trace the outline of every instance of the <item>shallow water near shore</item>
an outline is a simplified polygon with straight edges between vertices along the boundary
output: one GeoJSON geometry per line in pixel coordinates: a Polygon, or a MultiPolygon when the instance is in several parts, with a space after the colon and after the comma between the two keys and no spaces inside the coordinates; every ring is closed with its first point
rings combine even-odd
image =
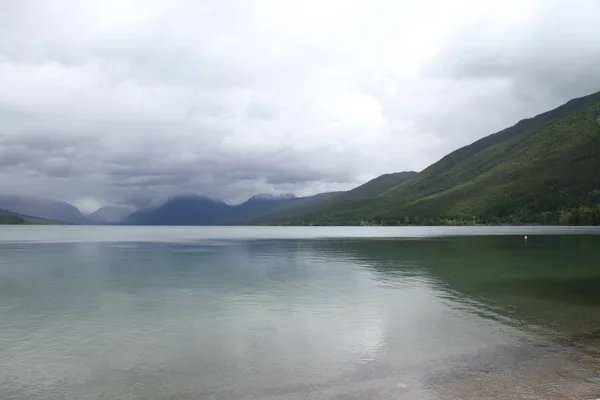
{"type": "Polygon", "coordinates": [[[0,227],[0,399],[301,399],[594,399],[600,397],[600,230],[589,228],[506,227],[438,228],[112,227],[0,227]]]}

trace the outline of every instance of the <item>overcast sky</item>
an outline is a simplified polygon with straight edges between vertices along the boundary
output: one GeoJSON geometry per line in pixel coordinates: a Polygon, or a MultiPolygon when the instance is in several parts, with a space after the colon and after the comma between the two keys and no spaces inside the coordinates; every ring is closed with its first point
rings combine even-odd
{"type": "Polygon", "coordinates": [[[105,204],[138,204],[180,193],[196,193],[238,202],[256,193],[294,192],[300,195],[349,188],[381,173],[422,169],[450,151],[576,97],[600,90],[600,0],[555,1],[337,0],[0,0],[0,186],[5,193],[33,194],[71,202],[86,212],[105,204]]]}

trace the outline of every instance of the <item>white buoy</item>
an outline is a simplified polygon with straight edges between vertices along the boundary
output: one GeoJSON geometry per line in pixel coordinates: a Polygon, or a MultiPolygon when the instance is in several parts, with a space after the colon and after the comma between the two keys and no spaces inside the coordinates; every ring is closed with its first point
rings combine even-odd
{"type": "Polygon", "coordinates": [[[524,237],[526,241],[528,238],[528,236],[526,235],[524,237]]]}

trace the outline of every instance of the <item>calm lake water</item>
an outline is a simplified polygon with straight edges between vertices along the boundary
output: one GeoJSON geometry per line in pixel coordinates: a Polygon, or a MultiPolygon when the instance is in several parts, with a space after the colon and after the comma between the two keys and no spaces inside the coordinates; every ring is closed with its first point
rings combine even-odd
{"type": "Polygon", "coordinates": [[[17,226],[0,228],[0,400],[61,399],[70,400],[101,399],[339,399],[596,399],[600,394],[600,230],[529,227],[428,228],[120,227],[17,226]]]}

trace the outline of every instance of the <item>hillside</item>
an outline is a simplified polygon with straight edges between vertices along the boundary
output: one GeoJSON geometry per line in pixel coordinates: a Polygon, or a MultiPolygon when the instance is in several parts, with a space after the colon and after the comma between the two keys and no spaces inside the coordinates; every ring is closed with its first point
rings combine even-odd
{"type": "Polygon", "coordinates": [[[169,200],[160,206],[152,210],[141,210],[124,219],[123,224],[142,225],[219,225],[229,214],[230,210],[230,206],[223,202],[214,200],[202,196],[188,195],[175,197],[169,200]]]}
{"type": "Polygon", "coordinates": [[[132,207],[118,206],[104,206],[92,213],[87,216],[89,220],[95,223],[102,224],[113,224],[118,223],[126,217],[132,214],[136,210],[132,207]]]}
{"type": "Polygon", "coordinates": [[[266,225],[271,224],[286,215],[295,215],[312,209],[316,207],[323,207],[344,193],[345,192],[325,192],[313,196],[299,197],[272,200],[251,198],[237,207],[238,209],[234,217],[225,222],[230,225],[235,224],[261,224],[266,225]]]}
{"type": "MultiPolygon", "coordinates": [[[[300,225],[315,223],[324,225],[337,224],[324,221],[330,214],[330,209],[350,209],[364,205],[368,205],[373,199],[392,187],[408,179],[417,175],[417,172],[411,171],[400,172],[385,174],[375,178],[351,190],[344,192],[321,193],[311,198],[320,199],[320,202],[307,202],[303,204],[274,212],[263,218],[254,219],[251,223],[273,225],[283,224],[300,225]],[[317,214],[321,212],[327,213],[323,218],[317,214]]],[[[347,212],[343,211],[337,218],[344,219],[347,212]]],[[[364,222],[363,221],[357,222],[339,223],[351,225],[364,222]]]]}
{"type": "Polygon", "coordinates": [[[290,195],[277,196],[257,195],[238,205],[229,205],[221,201],[210,199],[206,197],[193,195],[178,196],[153,209],[146,209],[137,211],[122,220],[121,224],[130,225],[223,225],[250,224],[269,219],[269,216],[275,214],[280,215],[288,211],[299,211],[324,204],[337,195],[337,191],[330,193],[323,193],[315,196],[297,197],[290,195]]]}
{"type": "Polygon", "coordinates": [[[51,225],[58,224],[57,222],[30,216],[18,214],[8,210],[0,209],[0,225],[51,225]]]}
{"type": "MultiPolygon", "coordinates": [[[[449,154],[423,171],[400,182],[378,186],[378,192],[368,190],[370,182],[354,190],[339,198],[326,205],[292,215],[281,216],[276,223],[287,224],[353,225],[358,224],[446,224],[501,223],[585,224],[589,225],[600,224],[600,92],[592,95],[573,100],[556,109],[520,122],[509,128],[486,137],[449,154]]],[[[384,176],[376,179],[385,180],[384,176]]]]}
{"type": "Polygon", "coordinates": [[[375,178],[347,192],[343,196],[344,199],[352,199],[365,198],[377,196],[408,179],[417,175],[417,172],[413,171],[406,171],[404,172],[388,173],[375,178]]]}
{"type": "Polygon", "coordinates": [[[0,208],[14,213],[27,216],[36,219],[51,221],[57,221],[65,223],[78,224],[85,224],[91,221],[74,206],[65,202],[36,197],[17,195],[0,195],[0,208]]]}
{"type": "Polygon", "coordinates": [[[0,225],[23,225],[27,224],[27,221],[23,218],[17,215],[9,213],[3,210],[0,210],[0,225]]]}

